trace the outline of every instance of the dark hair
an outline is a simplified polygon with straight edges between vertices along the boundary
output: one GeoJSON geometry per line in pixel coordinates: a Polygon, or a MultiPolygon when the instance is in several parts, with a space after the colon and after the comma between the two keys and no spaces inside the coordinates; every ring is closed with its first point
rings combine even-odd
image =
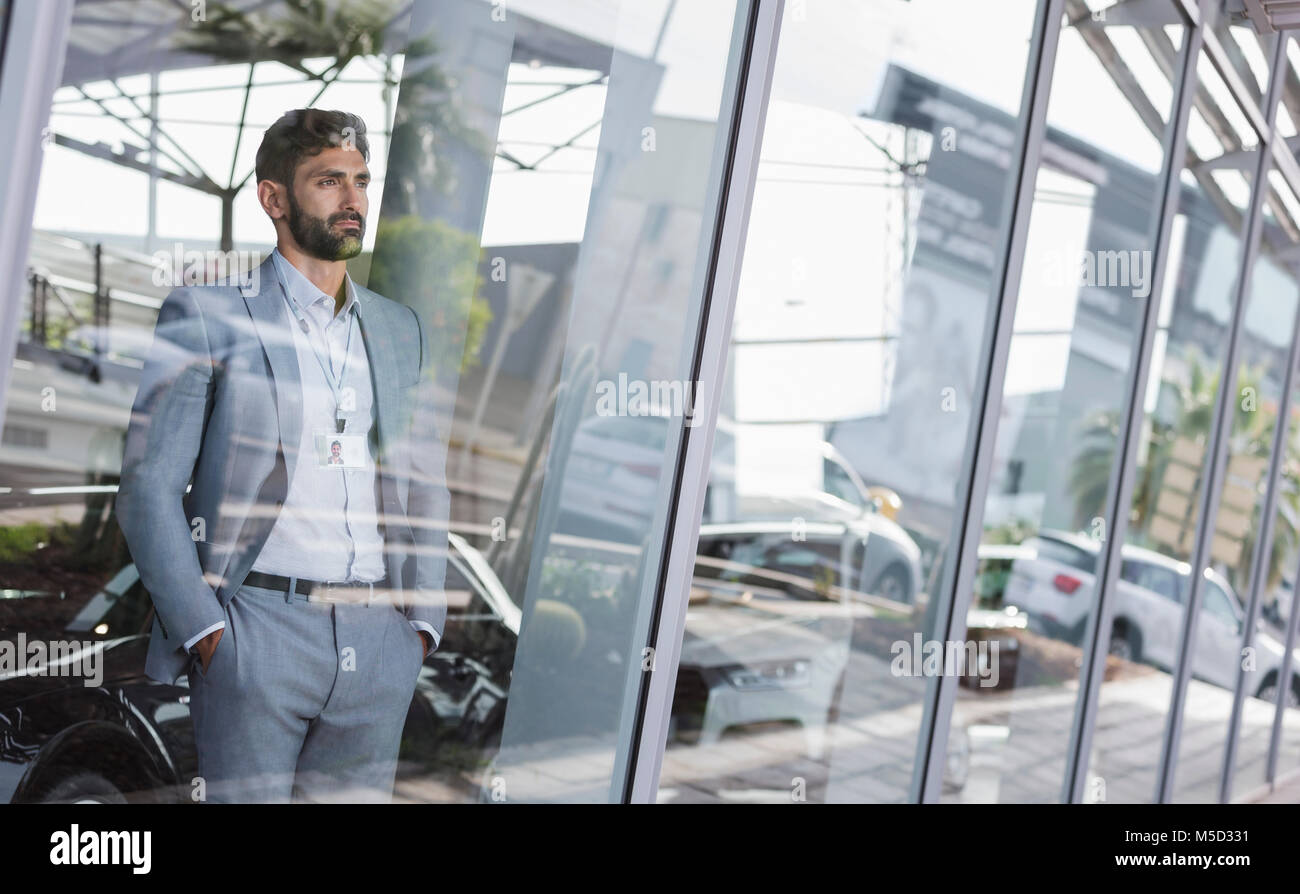
{"type": "Polygon", "coordinates": [[[334,440],[330,445],[331,449],[335,446],[341,447],[342,446],[340,441],[336,440],[334,440]]]}
{"type": "Polygon", "coordinates": [[[364,159],[369,161],[369,148],[365,124],[359,116],[342,111],[318,109],[296,109],[287,112],[267,129],[256,155],[255,174],[258,181],[269,180],[291,186],[296,168],[303,159],[316,155],[327,148],[342,146],[346,138],[361,152],[364,159]]]}

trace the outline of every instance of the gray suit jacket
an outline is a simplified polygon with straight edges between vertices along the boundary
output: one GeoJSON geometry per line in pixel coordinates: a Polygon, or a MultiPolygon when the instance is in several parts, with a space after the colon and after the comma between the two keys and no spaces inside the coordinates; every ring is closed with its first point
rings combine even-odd
{"type": "MultiPolygon", "coordinates": [[[[174,683],[190,666],[182,644],[206,628],[225,619],[225,606],[243,583],[277,517],[296,463],[302,418],[302,392],[290,325],[294,326],[269,256],[248,290],[235,285],[175,288],[167,297],[157,319],[153,345],[143,371],[127,436],[117,506],[118,519],[143,583],[153,599],[155,614],[146,667],[149,678],[174,683]]],[[[450,496],[445,481],[446,446],[436,433],[429,338],[415,311],[356,284],[358,318],[372,373],[378,434],[376,493],[392,594],[409,619],[426,621],[442,635],[447,611],[444,586],[450,496]]]]}

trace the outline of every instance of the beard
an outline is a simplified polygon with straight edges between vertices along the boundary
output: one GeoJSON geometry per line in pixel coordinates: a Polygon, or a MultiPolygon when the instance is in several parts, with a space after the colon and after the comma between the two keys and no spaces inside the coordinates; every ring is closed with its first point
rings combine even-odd
{"type": "Polygon", "coordinates": [[[361,254],[365,225],[364,217],[354,212],[343,212],[324,218],[313,216],[303,211],[290,188],[287,192],[289,206],[288,227],[299,247],[308,255],[327,261],[349,260],[361,254]],[[335,224],[345,220],[356,220],[360,230],[355,234],[337,234],[330,228],[335,224]]]}

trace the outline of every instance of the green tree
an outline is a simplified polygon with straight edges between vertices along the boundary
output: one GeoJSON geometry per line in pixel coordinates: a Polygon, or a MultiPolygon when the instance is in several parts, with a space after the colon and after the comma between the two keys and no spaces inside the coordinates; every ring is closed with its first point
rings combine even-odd
{"type": "MultiPolygon", "coordinates": [[[[1206,448],[1221,380],[1221,370],[1211,368],[1195,347],[1187,353],[1187,372],[1184,382],[1164,381],[1162,387],[1173,390],[1179,411],[1172,425],[1153,418],[1148,420],[1146,462],[1138,468],[1128,525],[1137,541],[1145,538],[1175,442],[1185,437],[1206,448]]],[[[1084,528],[1105,503],[1112,486],[1111,474],[1120,428],[1118,412],[1109,410],[1092,414],[1083,421],[1074,440],[1078,447],[1071,464],[1069,486],[1074,505],[1074,523],[1084,528]]],[[[1264,366],[1243,364],[1239,367],[1232,432],[1229,442],[1229,456],[1269,457],[1276,417],[1258,404],[1264,366]]],[[[1274,530],[1274,541],[1266,588],[1272,588],[1280,580],[1282,557],[1293,554],[1298,541],[1296,522],[1300,517],[1300,438],[1293,423],[1278,497],[1283,508],[1274,530]]],[[[1259,512],[1262,501],[1257,501],[1252,527],[1244,540],[1241,558],[1233,570],[1236,582],[1247,581],[1255,536],[1259,533],[1259,512]]],[[[1267,482],[1258,482],[1261,492],[1267,482]]]]}
{"type": "Polygon", "coordinates": [[[478,273],[479,249],[477,238],[438,220],[425,220],[415,216],[405,216],[395,220],[381,219],[375,239],[386,248],[372,257],[368,285],[373,290],[412,306],[433,324],[430,331],[435,369],[442,371],[456,366],[462,371],[475,364],[492,312],[487,301],[477,295],[481,278],[478,273]]]}

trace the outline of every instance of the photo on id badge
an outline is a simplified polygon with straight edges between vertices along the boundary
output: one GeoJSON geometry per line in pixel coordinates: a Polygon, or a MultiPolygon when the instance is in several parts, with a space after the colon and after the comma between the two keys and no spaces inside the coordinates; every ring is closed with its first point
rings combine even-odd
{"type": "Polygon", "coordinates": [[[317,467],[321,469],[342,471],[366,468],[366,450],[365,437],[360,434],[348,434],[317,430],[314,434],[317,467]]]}

